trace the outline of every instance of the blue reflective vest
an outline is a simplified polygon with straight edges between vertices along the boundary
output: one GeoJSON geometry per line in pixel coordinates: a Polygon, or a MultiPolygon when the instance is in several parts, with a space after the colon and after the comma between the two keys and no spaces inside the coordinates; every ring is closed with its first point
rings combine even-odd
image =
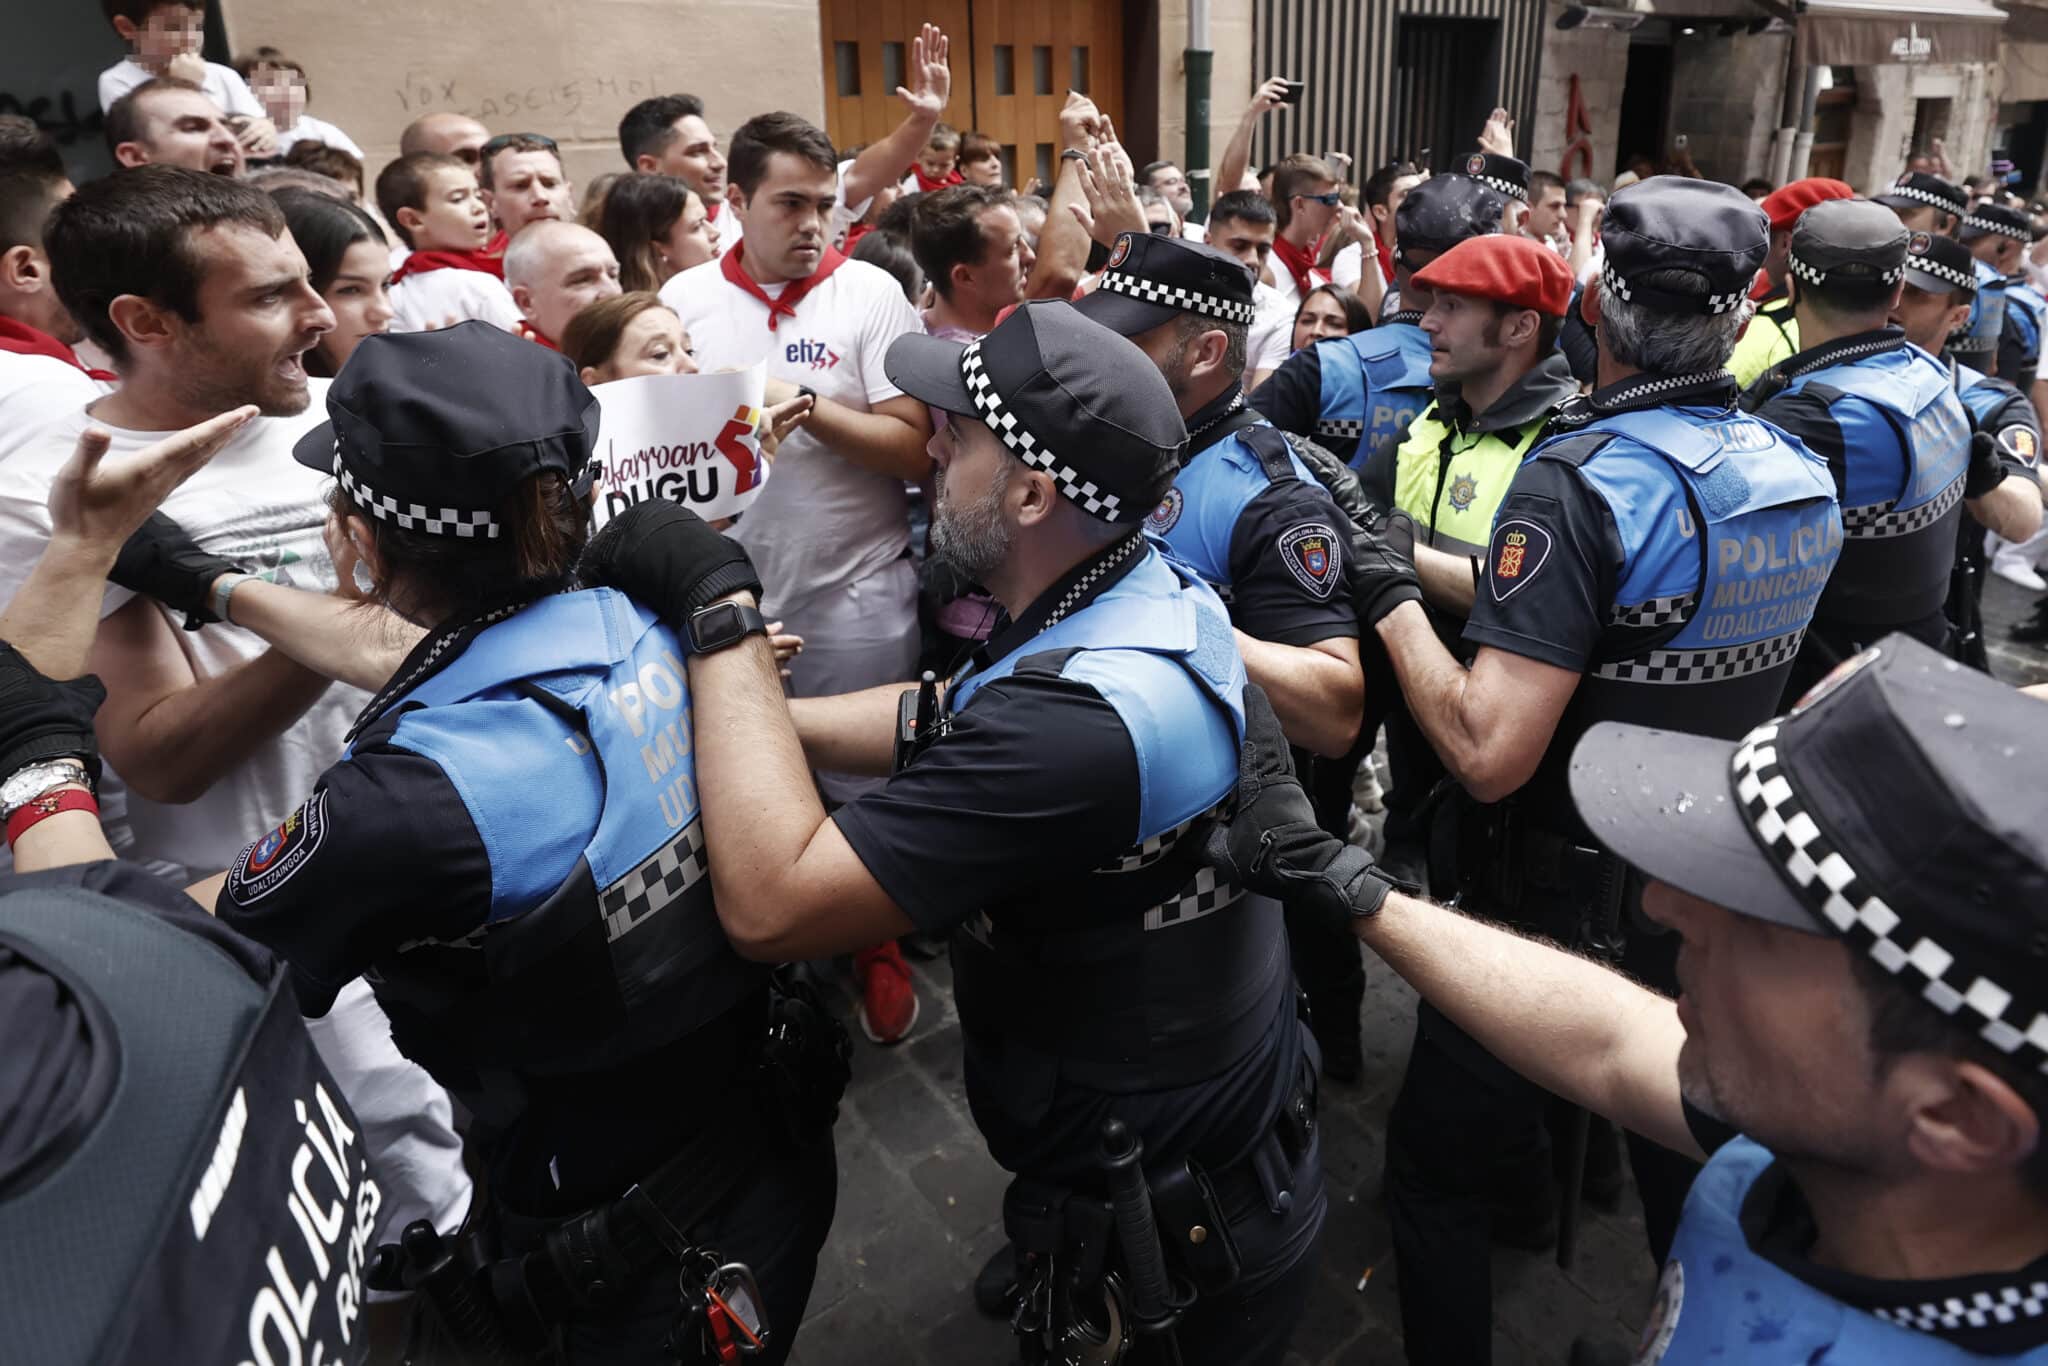
{"type": "Polygon", "coordinates": [[[1816,615],[1826,624],[1852,626],[1873,638],[1885,629],[1911,625],[1939,611],[1947,596],[1970,453],[1971,417],[1956,394],[1947,368],[1919,348],[1909,345],[1801,374],[1783,392],[1811,392],[1827,401],[1830,416],[1841,429],[1845,450],[1841,515],[1846,541],[1841,562],[1816,615]]]}
{"type": "Polygon", "coordinates": [[[1429,374],[1431,346],[1428,336],[1416,325],[1395,322],[1316,344],[1321,380],[1321,402],[1314,435],[1338,440],[1351,439],[1359,442],[1350,462],[1357,469],[1382,442],[1395,437],[1433,398],[1433,382],[1429,374]]]}
{"type": "Polygon", "coordinates": [[[1176,559],[1194,569],[1208,584],[1226,597],[1231,584],[1230,550],[1238,523],[1248,505],[1276,481],[1293,477],[1313,489],[1322,488],[1277,429],[1264,422],[1242,429],[1196,452],[1180,472],[1166,497],[1147,519],[1146,530],[1164,541],[1176,559]]]}
{"type": "MultiPolygon", "coordinates": [[[[1745,1198],[1774,1160],[1768,1150],[1739,1137],[1720,1147],[1693,1181],[1636,1360],[1644,1366],[1685,1366],[1712,1361],[1768,1366],[1969,1366],[1993,1360],[2048,1365],[2048,1347],[1996,1359],[1974,1354],[1923,1331],[1841,1303],[1755,1253],[1739,1222],[1745,1198]]],[[[1993,1312],[1992,1296],[1984,1304],[1956,1304],[1950,1313],[1993,1312]]],[[[1901,1304],[1896,1313],[1904,1321],[1924,1307],[1901,1304]]],[[[1949,1305],[1927,1305],[1923,1312],[1939,1316],[1949,1305]]]]}
{"type": "Polygon", "coordinates": [[[767,968],[741,961],[726,939],[713,907],[696,782],[685,647],[651,612],[611,589],[546,597],[482,632],[455,659],[398,699],[357,743],[376,739],[436,762],[463,800],[491,863],[491,901],[486,923],[456,943],[416,941],[379,964],[370,978],[400,1046],[474,1109],[488,1102],[502,1119],[517,1114],[521,1079],[573,1076],[612,1067],[674,1042],[765,989],[767,968]]]}
{"type": "Polygon", "coordinates": [[[986,668],[957,678],[947,697],[950,712],[970,713],[983,686],[1011,675],[1039,674],[1086,684],[1107,701],[1122,721],[1137,755],[1140,817],[1124,853],[1092,872],[1025,900],[988,908],[953,939],[955,993],[965,1038],[969,1097],[974,1106],[994,1104],[1028,1120],[1056,1078],[1111,1094],[1167,1089],[1217,1077],[1243,1057],[1271,1026],[1291,987],[1285,933],[1277,902],[1245,895],[1204,864],[1200,850],[1220,805],[1236,791],[1245,674],[1222,603],[1191,570],[1149,547],[1139,563],[1093,601],[986,668]]]}
{"type": "Polygon", "coordinates": [[[2001,386],[1990,377],[1968,366],[1959,363],[1954,386],[1959,397],[1970,414],[1974,425],[1980,428],[2002,406],[2008,401],[2014,390],[2001,386]]]}
{"type": "Polygon", "coordinates": [[[2002,376],[2024,390],[2037,377],[2034,371],[2038,367],[2044,332],[2048,325],[2048,300],[2023,276],[2013,276],[2006,281],[2004,330],[2020,352],[2025,373],[2002,376]]]}

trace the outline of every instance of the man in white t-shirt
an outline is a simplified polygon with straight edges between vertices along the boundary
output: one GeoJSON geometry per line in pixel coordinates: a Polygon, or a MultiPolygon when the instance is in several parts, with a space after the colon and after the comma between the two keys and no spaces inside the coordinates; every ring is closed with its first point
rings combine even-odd
{"type": "Polygon", "coordinates": [[[1290,352],[1294,314],[1278,291],[1260,277],[1267,272],[1277,228],[1277,218],[1271,203],[1255,190],[1238,190],[1222,196],[1213,204],[1203,235],[1205,244],[1232,255],[1253,272],[1255,317],[1247,333],[1246,361],[1243,376],[1247,392],[1284,361],[1290,352]]]}
{"type": "Polygon", "coordinates": [[[420,331],[466,320],[481,320],[512,331],[521,323],[521,313],[502,279],[503,258],[491,252],[492,224],[474,173],[458,157],[435,153],[417,153],[399,157],[378,174],[375,191],[379,209],[409,252],[391,276],[389,298],[395,314],[394,331],[420,331]]]}
{"type": "Polygon", "coordinates": [[[84,334],[56,294],[42,232],[50,211],[73,191],[55,142],[23,116],[0,116],[0,460],[23,433],[51,417],[80,408],[107,391],[110,376],[89,371],[71,348],[84,334]]]}
{"type": "Polygon", "coordinates": [[[494,136],[481,149],[478,176],[484,198],[499,229],[510,239],[531,223],[551,219],[574,223],[577,217],[573,188],[565,172],[556,142],[545,136],[528,132],[494,136]]]}
{"type": "Polygon", "coordinates": [[[144,83],[117,100],[106,113],[104,132],[112,157],[123,168],[154,164],[171,165],[237,178],[245,169],[244,153],[215,103],[192,83],[164,76],[144,83]]]}
{"type": "Polygon", "coordinates": [[[515,332],[551,350],[560,350],[558,340],[578,312],[593,302],[620,294],[619,264],[606,238],[574,222],[535,222],[511,241],[504,260],[506,283],[523,316],[515,332]]]}
{"type": "Polygon", "coordinates": [[[925,405],[902,394],[885,376],[882,357],[894,337],[924,330],[893,276],[831,250],[825,234],[835,195],[834,151],[822,131],[787,113],[751,119],[734,135],[729,208],[748,226],[747,237],[716,260],[687,270],[664,285],[661,298],[678,313],[705,370],[767,362],[772,402],[797,385],[817,395],[810,417],[782,443],[773,475],[732,534],[746,544],[765,585],[765,601],[806,647],[790,664],[798,695],[833,694],[911,677],[918,646],[905,482],[928,474],[931,427],[925,405]]]}
{"type": "MultiPolygon", "coordinates": [[[[48,239],[58,291],[91,339],[115,359],[123,384],[113,393],[35,430],[0,468],[0,601],[13,596],[47,540],[49,484],[88,424],[111,432],[113,458],[224,410],[253,403],[263,412],[162,506],[205,550],[276,581],[331,592],[336,572],[324,544],[325,481],[292,460],[291,442],[318,419],[302,357],[334,324],[272,199],[243,185],[181,168],[145,167],[95,181],[58,209],[48,239]]],[[[158,604],[110,586],[91,658],[109,693],[97,723],[103,755],[127,782],[135,858],[169,860],[203,873],[225,868],[245,844],[284,818],[336,756],[365,694],[335,685],[224,621],[185,631],[158,604]]],[[[470,1196],[445,1092],[397,1052],[367,987],[357,981],[312,1032],[361,1119],[391,1200],[384,1226],[427,1217],[446,1230],[463,1217],[470,1196]]]]}

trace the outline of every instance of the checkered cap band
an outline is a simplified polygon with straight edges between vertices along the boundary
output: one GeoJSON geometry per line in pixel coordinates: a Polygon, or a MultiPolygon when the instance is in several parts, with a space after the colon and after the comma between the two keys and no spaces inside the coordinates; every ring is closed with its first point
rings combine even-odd
{"type": "Polygon", "coordinates": [[[1122,271],[1106,271],[1099,279],[1098,287],[1152,304],[1215,318],[1227,323],[1250,325],[1256,316],[1252,304],[1226,300],[1214,295],[1163,284],[1122,271]]]}
{"type": "Polygon", "coordinates": [[[1885,191],[1881,198],[1901,198],[1913,200],[1933,206],[1951,214],[1959,214],[1960,210],[1955,200],[1925,189],[1900,183],[1885,191]]]}
{"type": "Polygon", "coordinates": [[[1946,282],[1955,288],[1974,290],[1978,287],[1974,272],[1966,272],[1926,257],[1910,257],[1906,266],[1914,271],[1931,275],[1946,282]]]}
{"type": "Polygon", "coordinates": [[[1944,1014],[1967,1018],[1986,1042],[2008,1055],[2022,1056],[2048,1074],[2048,1013],[2016,1005],[2011,993],[1991,979],[1958,965],[1953,954],[1932,937],[1908,931],[1871,881],[1859,873],[1817,823],[1780,765],[1777,744],[1781,722],[1773,721],[1756,728],[1738,745],[1730,765],[1737,798],[1755,837],[1795,891],[1814,912],[1889,973],[1920,985],[1920,994],[1944,1014]]]}
{"type": "Polygon", "coordinates": [[[1349,439],[1356,439],[1362,437],[1365,426],[1363,419],[1318,419],[1315,424],[1315,435],[1349,439]]]}
{"type": "Polygon", "coordinates": [[[1962,220],[1963,225],[1983,233],[2003,236],[2022,243],[2031,242],[2031,236],[2027,229],[1997,220],[1967,214],[1962,220]]]}
{"type": "Polygon", "coordinates": [[[598,894],[608,944],[616,941],[674,903],[707,876],[708,868],[702,820],[693,821],[674,839],[598,894]]]}
{"type": "Polygon", "coordinates": [[[343,462],[338,440],[335,449],[333,470],[343,489],[353,502],[373,516],[408,530],[419,530],[433,535],[493,539],[500,535],[501,526],[489,511],[467,511],[444,507],[436,509],[378,494],[347,468],[343,462]]]}
{"type": "Polygon", "coordinates": [[[1473,177],[1502,195],[1522,203],[1528,203],[1528,194],[1525,187],[1503,178],[1483,175],[1473,177]]]}
{"type": "Polygon", "coordinates": [[[1744,677],[1791,664],[1804,634],[1804,627],[1784,635],[1731,647],[1697,650],[1654,649],[1626,659],[1602,664],[1593,671],[1595,676],[1605,680],[1656,685],[1693,685],[1744,677]]]}
{"type": "MultiPolygon", "coordinates": [[[[1719,315],[1738,307],[1747,297],[1747,289],[1739,289],[1723,294],[1714,294],[1697,297],[1700,312],[1711,315],[1719,315]]],[[[1603,261],[1601,276],[1603,295],[1610,295],[1629,302],[1635,302],[1635,296],[1626,280],[1617,274],[1610,263],[1603,261]]]]}
{"type": "Polygon", "coordinates": [[[1930,1333],[1971,1328],[1980,1329],[2048,1316],[2048,1281],[2019,1281],[2005,1286],[1941,1300],[1874,1310],[1876,1317],[1896,1325],[1930,1333]]]}
{"type": "Polygon", "coordinates": [[[981,341],[967,343],[960,361],[963,379],[980,415],[1010,450],[1028,465],[1052,475],[1064,497],[1094,517],[1112,524],[1123,519],[1119,496],[1100,487],[1041,445],[1037,439],[1003,403],[980,358],[981,341]]]}
{"type": "MultiPolygon", "coordinates": [[[[1789,269],[1793,276],[1810,285],[1817,287],[1823,286],[1830,275],[1829,271],[1818,269],[1794,255],[1788,259],[1789,269]]],[[[1861,281],[1886,285],[1897,283],[1904,276],[1905,264],[1901,264],[1877,276],[1860,276],[1855,278],[1861,281]]]]}
{"type": "Polygon", "coordinates": [[[1611,625],[1627,628],[1651,628],[1682,622],[1689,619],[1698,601],[1697,594],[1688,593],[1674,596],[1650,599],[1635,605],[1613,607],[1610,616],[1611,625]]]}
{"type": "Polygon", "coordinates": [[[1844,536],[1853,540],[1895,538],[1922,530],[1936,523],[1959,503],[1963,496],[1965,478],[1959,475],[1947,487],[1925,502],[1903,512],[1893,510],[1895,505],[1890,503],[1842,509],[1844,536]]]}

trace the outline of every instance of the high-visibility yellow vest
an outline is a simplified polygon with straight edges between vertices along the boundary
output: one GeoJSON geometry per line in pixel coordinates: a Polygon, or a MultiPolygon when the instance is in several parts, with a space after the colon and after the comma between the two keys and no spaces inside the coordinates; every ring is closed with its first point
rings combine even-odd
{"type": "Polygon", "coordinates": [[[1443,420],[1435,401],[1411,423],[1407,437],[1397,451],[1394,478],[1395,503],[1415,521],[1423,543],[1452,554],[1483,555],[1491,538],[1494,516],[1520,464],[1548,421],[1548,413],[1521,427],[1495,432],[1463,434],[1443,420]]]}
{"type": "Polygon", "coordinates": [[[1736,344],[1726,366],[1741,388],[1746,389],[1766,371],[1799,350],[1799,328],[1789,299],[1779,299],[1760,308],[1736,344]]]}

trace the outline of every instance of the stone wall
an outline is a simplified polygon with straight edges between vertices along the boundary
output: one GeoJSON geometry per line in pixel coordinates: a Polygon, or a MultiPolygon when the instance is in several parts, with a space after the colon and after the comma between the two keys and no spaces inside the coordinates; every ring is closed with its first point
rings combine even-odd
{"type": "MultiPolygon", "coordinates": [[[[1615,31],[1583,28],[1559,32],[1553,22],[1562,9],[1561,0],[1550,0],[1545,13],[1544,41],[1532,127],[1518,131],[1518,143],[1524,148],[1531,168],[1557,172],[1564,154],[1571,79],[1576,74],[1591,127],[1592,177],[1604,183],[1612,180],[1617,149],[1621,99],[1627,62],[1628,34],[1615,31]]],[[[1575,160],[1574,174],[1583,174],[1582,165],[1575,160]]]]}
{"type": "MultiPolygon", "coordinates": [[[[1209,126],[1211,165],[1219,161],[1258,80],[1253,67],[1253,0],[1212,0],[1210,7],[1210,44],[1213,53],[1209,126]]],[[[1157,158],[1185,161],[1187,122],[1184,52],[1188,41],[1188,0],[1162,0],[1158,3],[1156,128],[1157,158]]],[[[1142,35],[1126,32],[1126,47],[1136,49],[1142,35]]],[[[1209,197],[1213,201],[1219,191],[1212,186],[1209,197]]]]}
{"type": "Polygon", "coordinates": [[[1736,184],[1751,176],[1768,174],[1770,145],[1781,111],[1789,35],[1773,34],[1721,36],[1716,30],[1675,39],[1668,126],[1672,135],[1686,134],[1694,161],[1705,176],[1736,184]]]}
{"type": "Polygon", "coordinates": [[[1999,66],[1971,64],[1919,67],[1896,65],[1856,68],[1857,96],[1846,157],[1845,180],[1866,194],[1890,182],[1903,168],[1908,156],[1925,149],[1911,146],[1919,100],[1946,99],[1951,102],[1945,145],[1948,156],[1959,176],[1988,170],[1990,138],[1997,111],[1993,97],[1999,66]]]}

